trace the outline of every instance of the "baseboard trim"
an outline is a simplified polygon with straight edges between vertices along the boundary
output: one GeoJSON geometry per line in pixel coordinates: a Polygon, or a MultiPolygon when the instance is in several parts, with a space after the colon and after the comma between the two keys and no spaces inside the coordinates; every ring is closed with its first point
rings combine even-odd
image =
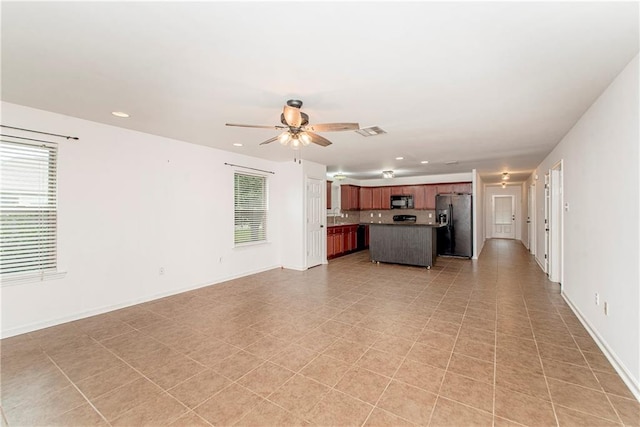
{"type": "Polygon", "coordinates": [[[580,310],[575,306],[567,295],[563,292],[561,292],[562,297],[574,313],[598,346],[605,356],[609,361],[637,400],[640,402],[640,384],[636,383],[633,377],[624,364],[620,362],[615,352],[610,348],[606,342],[594,328],[590,324],[582,314],[580,310]]]}
{"type": "Polygon", "coordinates": [[[267,267],[233,275],[223,277],[210,281],[196,284],[131,300],[121,303],[104,306],[85,311],[72,315],[29,324],[14,328],[2,331],[0,335],[0,339],[7,338],[34,331],[93,316],[124,308],[178,294],[201,288],[216,285],[231,280],[244,277],[281,267],[277,265],[267,267]]]}

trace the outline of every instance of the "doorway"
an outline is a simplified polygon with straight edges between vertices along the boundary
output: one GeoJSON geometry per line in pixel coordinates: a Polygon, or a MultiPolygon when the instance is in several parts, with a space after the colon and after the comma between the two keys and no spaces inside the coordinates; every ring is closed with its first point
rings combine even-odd
{"type": "Polygon", "coordinates": [[[559,161],[549,172],[549,248],[549,269],[548,273],[550,282],[562,283],[563,267],[562,269],[563,258],[562,254],[563,242],[563,195],[562,172],[562,161],[559,161]]]}
{"type": "Polygon", "coordinates": [[[514,224],[515,218],[515,199],[513,195],[492,195],[492,238],[500,238],[515,239],[515,228],[514,224]]]}
{"type": "Polygon", "coordinates": [[[326,189],[325,181],[319,179],[307,178],[306,187],[306,203],[307,207],[306,212],[306,247],[306,266],[309,268],[322,264],[323,260],[325,237],[323,220],[326,212],[326,202],[323,202],[323,189],[326,189]]]}
{"type": "Polygon", "coordinates": [[[528,212],[527,216],[528,234],[528,248],[530,253],[535,255],[536,251],[536,236],[535,205],[535,199],[536,201],[535,192],[535,184],[531,184],[529,187],[528,198],[528,212]]]}
{"type": "Polygon", "coordinates": [[[545,174],[544,199],[544,235],[545,239],[544,254],[544,272],[549,276],[549,263],[550,241],[550,229],[549,225],[550,221],[550,191],[549,184],[550,178],[549,173],[545,174]]]}

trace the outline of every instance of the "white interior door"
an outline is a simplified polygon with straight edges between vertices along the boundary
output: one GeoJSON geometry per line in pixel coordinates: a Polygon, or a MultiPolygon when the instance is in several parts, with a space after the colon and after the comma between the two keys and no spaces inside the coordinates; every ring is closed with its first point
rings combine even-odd
{"type": "Polygon", "coordinates": [[[308,268],[322,264],[323,258],[324,248],[326,240],[323,222],[326,210],[326,203],[323,203],[322,193],[326,186],[325,182],[319,179],[307,178],[306,192],[307,206],[306,214],[307,216],[307,242],[306,265],[308,268]]]}
{"type": "Polygon", "coordinates": [[[529,250],[531,254],[536,254],[536,238],[535,215],[535,201],[536,199],[535,194],[536,186],[532,184],[529,188],[528,197],[528,218],[527,216],[529,250]]]}
{"type": "Polygon", "coordinates": [[[515,220],[515,210],[514,201],[515,199],[513,195],[495,195],[492,197],[493,205],[493,229],[492,238],[507,238],[511,239],[515,238],[515,228],[514,224],[515,220]]]}
{"type": "Polygon", "coordinates": [[[550,281],[555,282],[562,283],[562,237],[563,215],[562,172],[561,163],[557,163],[550,171],[549,194],[549,258],[549,269],[548,273],[550,281]]]}
{"type": "Polygon", "coordinates": [[[549,218],[550,202],[549,197],[550,193],[549,186],[549,174],[545,174],[545,195],[544,202],[545,200],[544,211],[545,216],[544,221],[545,240],[544,263],[544,269],[545,273],[549,274],[549,252],[550,250],[549,245],[549,218]]]}

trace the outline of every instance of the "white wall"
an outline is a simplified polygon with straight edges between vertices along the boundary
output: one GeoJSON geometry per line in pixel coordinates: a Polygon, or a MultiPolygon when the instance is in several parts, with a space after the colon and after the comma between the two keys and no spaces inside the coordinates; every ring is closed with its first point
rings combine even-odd
{"type": "Polygon", "coordinates": [[[514,196],[515,210],[515,239],[522,240],[522,229],[521,225],[522,221],[522,212],[527,210],[523,206],[522,188],[520,184],[516,184],[514,185],[507,185],[505,189],[500,185],[487,185],[484,187],[485,195],[484,199],[485,207],[485,224],[486,238],[491,238],[493,233],[493,227],[492,196],[497,195],[510,195],[514,196]]]}
{"type": "Polygon", "coordinates": [[[477,259],[482,251],[485,241],[485,212],[484,189],[484,183],[479,174],[475,169],[473,172],[473,182],[472,180],[473,187],[472,191],[473,195],[473,232],[474,236],[473,241],[473,259],[477,259]]]}
{"type": "Polygon", "coordinates": [[[640,204],[638,60],[637,55],[589,109],[536,170],[539,177],[536,183],[537,239],[537,259],[544,259],[544,175],[557,161],[563,160],[563,184],[564,202],[569,204],[570,209],[564,213],[564,265],[563,294],[590,330],[639,399],[640,397],[640,273],[638,267],[640,259],[639,202],[640,204]],[[603,301],[609,304],[609,316],[604,316],[603,301]],[[595,292],[600,294],[601,305],[595,305],[595,292]]]}
{"type": "MultiPolygon", "coordinates": [[[[313,178],[321,180],[326,180],[326,166],[303,160],[299,162],[285,162],[280,164],[279,177],[282,181],[280,188],[284,189],[279,196],[279,203],[283,205],[282,223],[287,225],[283,231],[282,258],[281,263],[284,268],[303,270],[307,269],[306,248],[306,178],[313,178]]],[[[323,198],[322,206],[326,206],[326,202],[323,198]]],[[[323,208],[323,217],[325,217],[323,208]]]]}
{"type": "Polygon", "coordinates": [[[80,137],[78,143],[62,140],[59,144],[58,190],[59,194],[59,267],[68,273],[61,279],[8,286],[4,283],[1,289],[1,335],[5,337],[166,295],[281,266],[282,233],[298,232],[299,223],[287,223],[286,231],[280,228],[285,210],[301,218],[303,205],[287,179],[289,168],[277,163],[11,104],[2,103],[2,124],[80,137]],[[275,175],[268,174],[270,190],[268,236],[270,243],[234,249],[233,236],[233,167],[225,166],[225,162],[274,171],[275,175]],[[159,274],[160,266],[166,270],[164,275],[159,274]]]}

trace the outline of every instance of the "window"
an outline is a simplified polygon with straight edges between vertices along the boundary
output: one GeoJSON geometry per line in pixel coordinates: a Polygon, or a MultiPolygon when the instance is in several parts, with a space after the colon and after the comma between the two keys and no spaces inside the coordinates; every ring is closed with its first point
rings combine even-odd
{"type": "Polygon", "coordinates": [[[57,163],[57,145],[50,143],[29,144],[0,140],[0,274],[4,280],[16,276],[22,277],[25,273],[38,274],[42,277],[46,274],[55,272],[57,265],[56,243],[57,235],[56,167],[57,163]]]}
{"type": "Polygon", "coordinates": [[[236,245],[241,244],[266,241],[267,237],[267,180],[265,176],[254,175],[236,172],[234,175],[234,214],[235,218],[234,241],[236,245]]]}

